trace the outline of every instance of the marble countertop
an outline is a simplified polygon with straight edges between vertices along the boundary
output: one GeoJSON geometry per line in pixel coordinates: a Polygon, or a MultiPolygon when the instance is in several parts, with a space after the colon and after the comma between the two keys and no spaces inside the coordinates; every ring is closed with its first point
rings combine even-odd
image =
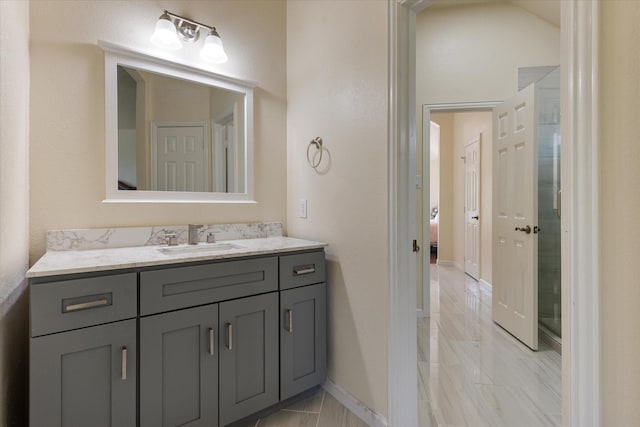
{"type": "MultiPolygon", "coordinates": [[[[305,240],[287,237],[272,237],[249,239],[228,240],[217,242],[221,244],[231,244],[239,247],[212,252],[210,251],[166,254],[158,250],[169,246],[143,246],[101,249],[81,250],[49,251],[28,270],[26,277],[30,278],[59,275],[143,267],[239,257],[324,248],[326,243],[305,240]]],[[[199,243],[200,247],[207,248],[207,243],[199,243]]]]}

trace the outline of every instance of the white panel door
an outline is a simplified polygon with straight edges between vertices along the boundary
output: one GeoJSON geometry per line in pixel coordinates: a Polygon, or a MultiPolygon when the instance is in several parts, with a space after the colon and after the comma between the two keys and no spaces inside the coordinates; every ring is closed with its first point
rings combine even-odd
{"type": "Polygon", "coordinates": [[[479,280],[480,240],[479,214],[480,210],[480,147],[482,134],[465,146],[465,255],[464,259],[465,267],[465,272],[476,280],[479,280]]]}
{"type": "Polygon", "coordinates": [[[152,174],[153,190],[164,191],[193,191],[200,192],[209,190],[208,165],[208,151],[205,139],[206,133],[204,124],[190,125],[163,125],[155,124],[154,133],[153,150],[155,160],[152,164],[152,174]]]}
{"type": "Polygon", "coordinates": [[[534,85],[530,85],[515,96],[495,108],[493,114],[493,132],[494,136],[493,157],[493,264],[492,272],[493,292],[493,320],[532,349],[537,350],[538,346],[537,242],[537,159],[534,98],[534,85]]]}

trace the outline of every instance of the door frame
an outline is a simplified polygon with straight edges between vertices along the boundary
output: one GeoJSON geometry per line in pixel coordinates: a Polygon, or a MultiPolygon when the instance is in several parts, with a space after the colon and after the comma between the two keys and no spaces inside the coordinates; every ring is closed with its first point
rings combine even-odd
{"type": "Polygon", "coordinates": [[[479,218],[473,217],[477,222],[477,237],[474,251],[476,254],[477,271],[474,278],[467,269],[467,255],[469,247],[469,225],[467,216],[468,214],[467,203],[468,199],[468,174],[467,149],[472,145],[477,144],[477,150],[478,158],[476,184],[476,188],[473,189],[477,202],[477,216],[480,216],[480,206],[482,202],[481,193],[481,176],[482,170],[481,165],[482,133],[481,131],[478,136],[464,145],[464,196],[465,200],[464,205],[464,255],[463,268],[465,273],[473,278],[478,282],[480,281],[480,264],[481,250],[480,246],[481,238],[481,224],[479,218]]]}
{"type": "MultiPolygon", "coordinates": [[[[423,104],[422,108],[423,124],[422,128],[423,140],[423,169],[422,173],[424,181],[422,195],[423,229],[422,242],[428,242],[430,238],[428,225],[424,213],[430,211],[430,200],[429,196],[430,182],[430,152],[424,149],[430,146],[430,131],[431,113],[446,113],[472,111],[484,111],[491,110],[503,101],[488,101],[486,102],[446,103],[430,104],[423,104]]],[[[424,251],[422,255],[423,269],[422,273],[423,299],[423,316],[430,317],[430,253],[424,251]]],[[[479,282],[487,283],[479,277],[479,282]]],[[[440,238],[440,231],[438,231],[438,238],[440,238]]]]}
{"type": "MultiPolygon", "coordinates": [[[[598,219],[599,190],[598,91],[599,1],[566,0],[561,2],[562,130],[562,169],[563,195],[562,241],[563,345],[562,364],[563,426],[601,425],[600,374],[600,299],[598,219]]],[[[411,281],[411,237],[415,232],[411,225],[415,220],[415,209],[411,213],[410,202],[415,192],[411,187],[414,178],[408,174],[411,157],[415,152],[415,15],[431,4],[434,0],[388,0],[389,114],[388,188],[389,278],[388,379],[388,426],[417,426],[417,362],[415,300],[415,280],[411,281]]]]}

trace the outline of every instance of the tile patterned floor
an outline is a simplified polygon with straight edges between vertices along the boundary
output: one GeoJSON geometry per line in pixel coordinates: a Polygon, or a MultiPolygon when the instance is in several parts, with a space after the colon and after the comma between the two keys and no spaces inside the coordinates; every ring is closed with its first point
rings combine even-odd
{"type": "Polygon", "coordinates": [[[418,320],[418,359],[419,385],[418,390],[420,426],[497,426],[520,427],[559,426],[561,422],[561,356],[541,341],[539,352],[533,352],[494,323],[491,318],[491,291],[455,268],[431,265],[431,317],[418,320]]]}
{"type": "Polygon", "coordinates": [[[246,426],[247,427],[366,427],[367,425],[330,395],[321,388],[313,396],[293,404],[268,416],[246,426]]]}

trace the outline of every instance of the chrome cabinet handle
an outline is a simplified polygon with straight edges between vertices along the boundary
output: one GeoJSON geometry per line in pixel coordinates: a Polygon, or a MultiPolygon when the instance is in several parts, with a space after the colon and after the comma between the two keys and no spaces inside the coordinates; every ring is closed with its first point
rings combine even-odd
{"type": "Polygon", "coordinates": [[[288,332],[293,333],[293,310],[289,309],[287,309],[286,312],[288,329],[287,330],[288,332]]]}
{"type": "Polygon", "coordinates": [[[527,234],[530,234],[531,232],[531,227],[528,225],[524,227],[515,227],[515,231],[521,231],[527,234]]]}
{"type": "Polygon", "coordinates": [[[127,377],[127,349],[126,347],[122,347],[121,352],[121,379],[126,381],[127,377]]]}
{"type": "Polygon", "coordinates": [[[312,266],[310,267],[303,268],[297,269],[299,268],[294,268],[293,272],[295,276],[309,274],[313,273],[316,271],[314,266],[312,266]]]}
{"type": "Polygon", "coordinates": [[[63,312],[71,312],[79,310],[87,309],[92,308],[108,305],[109,302],[107,298],[104,298],[82,303],[65,305],[63,312]]]}
{"type": "Polygon", "coordinates": [[[233,350],[233,327],[231,323],[226,323],[227,335],[227,343],[226,345],[229,351],[233,350]]]}
{"type": "Polygon", "coordinates": [[[209,328],[209,353],[210,355],[214,355],[215,353],[215,339],[214,330],[213,328],[209,328]]]}

